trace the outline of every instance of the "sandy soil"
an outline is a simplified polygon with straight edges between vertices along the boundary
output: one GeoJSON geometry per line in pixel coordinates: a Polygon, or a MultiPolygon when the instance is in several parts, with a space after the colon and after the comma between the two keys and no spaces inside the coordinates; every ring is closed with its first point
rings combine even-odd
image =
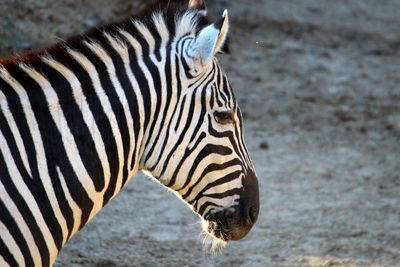
{"type": "MultiPolygon", "coordinates": [[[[70,241],[60,254],[55,266],[319,266],[400,266],[400,34],[399,1],[349,0],[262,0],[251,2],[242,0],[230,1],[218,0],[209,5],[212,10],[229,9],[232,22],[232,54],[222,59],[245,115],[246,139],[258,172],[261,197],[261,209],[258,224],[243,241],[231,243],[220,253],[213,257],[206,255],[202,248],[198,218],[174,195],[146,177],[139,175],[86,227],[70,241]]],[[[4,0],[6,4],[0,6],[0,14],[8,14],[0,19],[1,54],[40,46],[97,23],[126,15],[142,5],[133,1],[115,1],[110,10],[106,0],[78,1],[67,0],[57,1],[44,0],[19,2],[4,0]]]]}

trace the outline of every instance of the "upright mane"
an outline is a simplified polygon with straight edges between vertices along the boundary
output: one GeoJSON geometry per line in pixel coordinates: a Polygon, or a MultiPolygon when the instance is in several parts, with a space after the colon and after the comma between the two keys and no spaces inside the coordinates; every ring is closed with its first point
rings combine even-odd
{"type": "Polygon", "coordinates": [[[129,33],[135,38],[142,39],[141,35],[135,27],[133,22],[139,22],[149,29],[155,29],[154,16],[161,16],[167,26],[168,31],[171,37],[179,38],[181,36],[192,33],[197,33],[203,27],[211,23],[210,17],[196,9],[188,9],[187,4],[179,3],[170,3],[170,1],[161,1],[164,3],[158,3],[151,5],[146,9],[135,15],[128,17],[121,21],[95,27],[88,30],[84,33],[70,37],[66,40],[41,49],[28,51],[22,54],[18,54],[14,56],[4,58],[0,58],[0,66],[8,70],[8,67],[20,64],[25,64],[29,65],[38,60],[43,56],[48,54],[52,55],[56,54],[65,53],[66,47],[72,47],[79,46],[86,41],[100,41],[105,40],[104,34],[107,33],[112,36],[116,36],[120,35],[119,30],[123,30],[129,33]]]}

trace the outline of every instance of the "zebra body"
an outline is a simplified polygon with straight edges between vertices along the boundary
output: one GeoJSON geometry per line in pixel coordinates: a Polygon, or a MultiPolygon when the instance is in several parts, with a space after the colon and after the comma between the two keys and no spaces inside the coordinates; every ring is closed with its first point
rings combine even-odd
{"type": "Polygon", "coordinates": [[[148,172],[161,183],[175,191],[207,222],[206,231],[225,241],[239,239],[247,233],[257,218],[258,208],[258,189],[253,167],[243,141],[241,116],[229,84],[214,55],[222,48],[227,31],[227,13],[218,24],[209,25],[202,1],[190,1],[186,8],[170,7],[154,13],[144,19],[134,19],[95,30],[33,55],[0,62],[0,266],[51,266],[62,246],[116,195],[135,173],[141,170],[148,172]],[[247,204],[244,224],[236,216],[229,230],[219,225],[218,216],[223,216],[226,221],[236,213],[235,208],[249,189],[255,197],[251,197],[251,213],[247,204]]]}

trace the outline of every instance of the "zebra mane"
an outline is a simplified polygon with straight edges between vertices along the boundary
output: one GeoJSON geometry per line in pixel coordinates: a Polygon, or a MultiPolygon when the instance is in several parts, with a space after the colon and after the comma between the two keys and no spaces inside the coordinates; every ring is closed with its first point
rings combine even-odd
{"type": "MultiPolygon", "coordinates": [[[[153,35],[157,32],[155,28],[156,24],[155,20],[162,18],[167,28],[171,41],[184,35],[189,34],[196,34],[204,27],[212,22],[211,18],[203,11],[199,9],[188,9],[187,4],[179,3],[168,3],[171,1],[162,1],[152,5],[137,15],[131,16],[119,22],[95,27],[82,34],[73,36],[66,40],[52,45],[39,50],[32,50],[22,54],[6,58],[0,58],[0,68],[5,68],[12,67],[21,64],[31,65],[31,64],[41,60],[43,56],[50,55],[59,55],[63,56],[66,52],[66,48],[82,46],[83,42],[90,42],[94,41],[103,44],[106,42],[105,34],[117,37],[121,35],[120,30],[128,32],[135,38],[143,38],[133,23],[138,22],[147,28],[153,35]]],[[[222,51],[228,52],[227,44],[222,51]]]]}

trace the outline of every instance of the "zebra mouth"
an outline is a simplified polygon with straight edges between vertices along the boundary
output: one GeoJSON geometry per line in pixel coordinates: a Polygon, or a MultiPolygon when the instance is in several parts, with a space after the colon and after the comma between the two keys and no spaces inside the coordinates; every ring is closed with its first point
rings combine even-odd
{"type": "Polygon", "coordinates": [[[234,213],[232,213],[232,209],[224,210],[211,214],[205,219],[206,221],[205,229],[208,233],[208,234],[217,239],[227,242],[233,240],[238,240],[232,235],[232,231],[235,232],[236,226],[236,220],[234,217],[234,213]]]}
{"type": "Polygon", "coordinates": [[[258,210],[252,207],[248,209],[247,208],[245,213],[239,204],[237,207],[221,210],[213,213],[207,216],[205,220],[204,230],[208,232],[208,234],[217,239],[221,240],[225,242],[232,241],[236,241],[241,239],[245,237],[252,227],[256,221],[258,216],[258,210]]]}
{"type": "Polygon", "coordinates": [[[231,241],[232,240],[230,231],[222,226],[222,225],[216,222],[208,222],[207,232],[212,236],[225,242],[231,241]]]}

